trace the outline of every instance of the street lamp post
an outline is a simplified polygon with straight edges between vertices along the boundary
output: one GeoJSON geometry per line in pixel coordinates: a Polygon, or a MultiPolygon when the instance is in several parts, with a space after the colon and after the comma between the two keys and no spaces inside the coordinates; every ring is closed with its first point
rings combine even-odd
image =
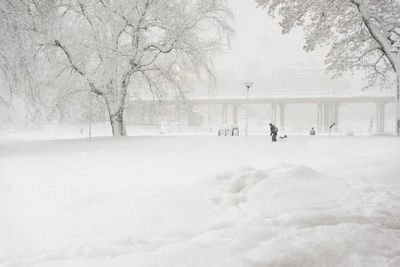
{"type": "Polygon", "coordinates": [[[245,82],[244,84],[246,88],[247,92],[246,97],[246,130],[245,134],[246,132],[246,138],[248,135],[248,106],[249,92],[250,88],[255,84],[252,82],[245,82]]]}

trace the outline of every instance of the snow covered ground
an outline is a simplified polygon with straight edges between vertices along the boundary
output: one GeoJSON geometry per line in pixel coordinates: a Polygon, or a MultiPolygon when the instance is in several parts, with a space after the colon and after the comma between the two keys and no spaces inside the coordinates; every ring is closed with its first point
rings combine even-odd
{"type": "Polygon", "coordinates": [[[267,137],[166,136],[160,137],[141,136],[117,139],[107,138],[64,140],[20,140],[4,138],[0,143],[0,266],[62,266],[191,266],[239,267],[257,266],[400,266],[400,140],[392,137],[291,137],[283,142],[271,143],[267,137]]]}

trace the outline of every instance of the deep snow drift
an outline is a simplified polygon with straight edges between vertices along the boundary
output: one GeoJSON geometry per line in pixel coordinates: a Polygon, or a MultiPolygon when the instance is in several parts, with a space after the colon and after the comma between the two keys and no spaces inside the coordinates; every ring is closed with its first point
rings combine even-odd
{"type": "Polygon", "coordinates": [[[400,266],[400,139],[385,137],[291,137],[283,142],[273,144],[265,137],[199,137],[162,137],[98,138],[90,140],[28,141],[4,140],[0,142],[0,266],[216,266],[400,266]]]}

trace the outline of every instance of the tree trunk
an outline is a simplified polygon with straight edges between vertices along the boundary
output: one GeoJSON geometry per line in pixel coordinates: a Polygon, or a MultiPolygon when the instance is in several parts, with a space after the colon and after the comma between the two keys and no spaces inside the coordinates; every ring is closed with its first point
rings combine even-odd
{"type": "Polygon", "coordinates": [[[123,108],[122,106],[118,112],[113,114],[109,114],[111,126],[112,128],[112,133],[114,137],[121,136],[125,136],[127,135],[124,121],[123,116],[123,108]]]}
{"type": "Polygon", "coordinates": [[[395,127],[397,136],[400,136],[400,61],[399,59],[395,70],[396,74],[396,93],[395,91],[396,97],[395,103],[396,107],[396,123],[395,127]]]}
{"type": "Polygon", "coordinates": [[[395,132],[397,136],[400,136],[400,73],[400,50],[393,51],[393,45],[388,37],[390,36],[390,32],[382,31],[371,22],[375,19],[369,14],[367,5],[363,1],[357,0],[350,0],[350,2],[357,6],[363,21],[368,30],[373,38],[380,46],[383,52],[387,58],[390,62],[395,72],[396,76],[396,93],[395,91],[396,99],[396,113],[395,117],[396,119],[395,132]]]}
{"type": "MultiPolygon", "coordinates": [[[[124,121],[124,102],[126,101],[118,102],[121,105],[115,108],[111,103],[110,99],[109,99],[105,96],[103,96],[105,100],[107,108],[111,126],[112,130],[112,135],[115,137],[122,136],[126,136],[127,134],[124,121]]],[[[113,104],[115,104],[114,101],[113,104]]]]}

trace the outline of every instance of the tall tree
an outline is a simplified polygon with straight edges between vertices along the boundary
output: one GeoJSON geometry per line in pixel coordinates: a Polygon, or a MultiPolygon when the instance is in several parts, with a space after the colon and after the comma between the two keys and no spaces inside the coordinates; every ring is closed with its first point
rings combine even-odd
{"type": "Polygon", "coordinates": [[[231,13],[222,0],[121,0],[117,1],[103,0],[61,0],[56,2],[56,11],[52,23],[47,25],[46,32],[47,40],[43,42],[41,53],[55,53],[55,57],[66,66],[65,70],[71,69],[85,81],[92,92],[102,97],[107,105],[113,136],[125,136],[124,111],[129,90],[133,90],[137,87],[145,84],[156,97],[162,96],[165,90],[173,85],[179,87],[179,72],[187,72],[204,70],[208,73],[212,73],[212,58],[215,53],[227,45],[233,31],[230,25],[231,13]]]}
{"type": "Polygon", "coordinates": [[[255,0],[260,7],[267,9],[268,14],[272,16],[278,15],[281,19],[280,23],[283,33],[287,33],[296,27],[302,27],[305,34],[305,41],[304,50],[310,51],[326,44],[331,44],[331,49],[327,56],[326,61],[329,70],[334,72],[337,77],[347,71],[352,71],[358,69],[366,69],[371,84],[383,82],[394,73],[396,78],[396,132],[400,135],[400,37],[400,2],[396,0],[278,0],[255,0]]]}
{"type": "Polygon", "coordinates": [[[36,42],[40,26],[45,24],[50,15],[52,10],[54,10],[53,1],[49,0],[22,0],[16,1],[4,0],[0,0],[0,33],[2,37],[0,40],[0,78],[7,87],[0,88],[2,91],[8,90],[7,94],[3,92],[2,96],[9,96],[1,101],[12,107],[13,96],[19,96],[24,100],[26,113],[30,120],[36,120],[40,112],[41,100],[37,81],[35,73],[36,69],[35,62],[36,53],[38,46],[36,42]]]}

